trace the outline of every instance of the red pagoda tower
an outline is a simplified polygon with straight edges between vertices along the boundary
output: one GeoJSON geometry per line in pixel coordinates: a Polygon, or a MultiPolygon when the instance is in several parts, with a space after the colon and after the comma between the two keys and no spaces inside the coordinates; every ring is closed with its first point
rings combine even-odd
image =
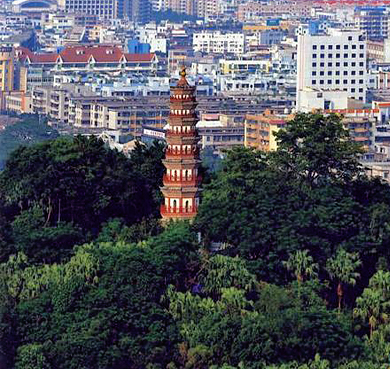
{"type": "Polygon", "coordinates": [[[165,152],[166,156],[164,163],[166,170],[163,180],[164,185],[161,189],[165,199],[164,203],[161,207],[161,213],[163,220],[175,219],[180,220],[188,219],[190,220],[196,216],[199,204],[201,178],[198,172],[200,163],[198,143],[199,137],[196,128],[198,120],[195,110],[197,105],[195,95],[196,87],[190,86],[186,78],[186,70],[184,66],[180,74],[181,78],[175,87],[171,87],[169,124],[169,128],[166,134],[167,147],[165,152]]]}

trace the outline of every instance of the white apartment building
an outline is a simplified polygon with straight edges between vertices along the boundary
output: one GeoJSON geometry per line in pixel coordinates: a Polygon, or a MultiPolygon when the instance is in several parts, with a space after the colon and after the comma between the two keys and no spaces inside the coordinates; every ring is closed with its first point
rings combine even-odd
{"type": "Polygon", "coordinates": [[[366,89],[367,68],[366,61],[367,55],[366,42],[362,32],[354,30],[343,30],[329,29],[328,34],[322,35],[311,35],[307,34],[298,36],[297,84],[297,108],[299,111],[301,106],[300,91],[310,88],[321,90],[339,90],[348,92],[348,97],[365,102],[366,100],[366,89]]]}
{"type": "Polygon", "coordinates": [[[245,35],[241,33],[222,33],[217,31],[215,32],[208,32],[194,33],[193,38],[193,48],[195,52],[199,52],[221,54],[243,54],[245,51],[245,35]]]}

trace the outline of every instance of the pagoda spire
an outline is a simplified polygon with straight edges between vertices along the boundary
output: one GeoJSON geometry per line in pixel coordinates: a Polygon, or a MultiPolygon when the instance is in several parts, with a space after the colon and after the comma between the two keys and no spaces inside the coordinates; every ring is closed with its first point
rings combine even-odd
{"type": "Polygon", "coordinates": [[[167,147],[165,152],[166,157],[163,163],[166,169],[166,173],[163,178],[163,183],[162,192],[164,196],[164,203],[161,207],[161,215],[164,220],[175,219],[193,219],[196,215],[199,207],[201,177],[199,174],[200,161],[198,144],[199,138],[196,126],[198,119],[195,109],[197,105],[195,93],[196,87],[190,86],[187,80],[186,68],[183,66],[179,76],[181,77],[176,86],[171,87],[170,106],[170,112],[168,120],[169,128],[166,134],[167,147]]]}

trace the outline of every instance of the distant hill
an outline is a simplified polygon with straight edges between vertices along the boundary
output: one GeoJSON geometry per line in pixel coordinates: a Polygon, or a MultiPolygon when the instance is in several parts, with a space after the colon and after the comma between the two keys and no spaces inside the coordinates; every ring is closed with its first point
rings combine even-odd
{"type": "Polygon", "coordinates": [[[19,146],[22,145],[29,145],[40,142],[45,140],[57,138],[59,135],[57,131],[47,125],[46,121],[39,122],[38,116],[34,115],[26,115],[21,117],[19,121],[13,124],[6,126],[4,130],[0,131],[0,170],[3,169],[9,154],[19,146]]]}

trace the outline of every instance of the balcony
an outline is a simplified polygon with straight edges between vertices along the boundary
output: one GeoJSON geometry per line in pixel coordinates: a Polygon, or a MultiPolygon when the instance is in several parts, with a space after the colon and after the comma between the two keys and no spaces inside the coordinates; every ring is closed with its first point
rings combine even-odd
{"type": "Polygon", "coordinates": [[[189,217],[193,217],[197,214],[198,210],[198,206],[190,207],[168,207],[164,205],[161,205],[160,212],[163,217],[184,217],[188,216],[189,217]]]}
{"type": "Polygon", "coordinates": [[[179,176],[170,176],[166,174],[163,177],[163,181],[165,185],[169,185],[171,184],[181,186],[198,186],[201,182],[203,177],[199,176],[195,177],[190,176],[186,177],[181,175],[179,176]]]}

